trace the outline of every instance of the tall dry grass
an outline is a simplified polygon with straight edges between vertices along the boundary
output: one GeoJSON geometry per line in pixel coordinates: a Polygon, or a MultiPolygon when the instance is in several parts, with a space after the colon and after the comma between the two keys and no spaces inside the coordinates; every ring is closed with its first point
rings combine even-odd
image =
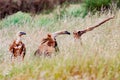
{"type": "MultiPolygon", "coordinates": [[[[120,26],[120,11],[118,10],[116,14],[114,19],[107,22],[101,26],[92,31],[87,33],[82,36],[82,41],[83,45],[80,45],[80,41],[78,39],[78,42],[74,42],[73,35],[71,34],[70,36],[66,35],[57,37],[58,45],[60,49],[60,52],[54,53],[52,54],[57,54],[56,56],[54,55],[51,57],[42,57],[44,56],[39,57],[35,57],[33,56],[34,52],[38,47],[42,38],[48,33],[51,33],[58,30],[67,30],[71,32],[71,33],[75,30],[81,30],[86,28],[92,25],[98,21],[108,17],[112,15],[113,14],[103,14],[99,15],[97,14],[93,16],[87,16],[87,17],[83,19],[79,18],[75,18],[67,17],[66,18],[53,23],[50,25],[39,25],[39,19],[43,17],[43,15],[38,15],[31,20],[30,23],[23,22],[22,25],[16,24],[6,28],[2,28],[0,31],[0,80],[119,80],[120,78],[120,26]],[[15,37],[15,33],[19,31],[24,31],[28,34],[27,35],[23,37],[23,41],[26,45],[27,51],[24,62],[17,61],[13,62],[11,62],[10,57],[11,53],[8,51],[9,45],[15,37]]],[[[53,15],[49,15],[50,18],[53,15]]],[[[48,15],[45,16],[48,17],[48,15]]]]}

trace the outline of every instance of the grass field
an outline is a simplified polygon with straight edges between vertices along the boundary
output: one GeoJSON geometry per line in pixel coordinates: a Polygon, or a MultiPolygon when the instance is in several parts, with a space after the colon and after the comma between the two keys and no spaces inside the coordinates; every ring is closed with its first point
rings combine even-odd
{"type": "MultiPolygon", "coordinates": [[[[120,80],[120,10],[119,10],[115,13],[115,17],[114,19],[109,21],[97,28],[92,31],[87,33],[82,36],[82,41],[83,45],[80,45],[80,41],[78,39],[78,42],[74,42],[74,40],[72,32],[75,30],[82,30],[98,22],[99,21],[112,15],[114,15],[109,13],[105,14],[96,14],[92,16],[87,16],[83,19],[78,16],[74,17],[70,15],[65,15],[64,18],[57,20],[54,16],[55,12],[53,12],[49,14],[42,14],[31,17],[30,14],[23,13],[19,12],[4,19],[0,21],[0,80],[120,80]],[[54,55],[51,57],[37,57],[33,56],[33,55],[35,51],[38,47],[42,38],[48,33],[54,32],[60,30],[67,30],[71,32],[71,35],[65,35],[57,37],[58,45],[60,49],[60,52],[56,53],[52,53],[58,55],[54,55]],[[24,62],[17,60],[15,62],[11,62],[10,57],[11,53],[8,51],[9,45],[15,37],[16,32],[20,31],[24,31],[28,34],[27,35],[23,37],[23,41],[26,45],[27,51],[24,62]]],[[[74,10],[73,6],[69,9],[74,10]]],[[[74,12],[70,12],[68,13],[72,13],[74,12]]]]}

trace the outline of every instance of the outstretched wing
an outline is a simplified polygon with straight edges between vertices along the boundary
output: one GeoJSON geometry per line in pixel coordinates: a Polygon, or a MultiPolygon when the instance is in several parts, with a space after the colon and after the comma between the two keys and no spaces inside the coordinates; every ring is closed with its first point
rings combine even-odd
{"type": "Polygon", "coordinates": [[[104,23],[108,21],[109,21],[109,20],[114,18],[114,16],[112,16],[108,18],[101,21],[93,26],[90,27],[82,31],[86,32],[91,31],[95,28],[98,27],[104,23]]]}
{"type": "Polygon", "coordinates": [[[91,31],[97,27],[98,27],[102,24],[108,21],[109,21],[109,20],[114,18],[114,16],[112,16],[108,18],[103,20],[96,24],[95,25],[83,30],[75,31],[73,32],[74,36],[75,39],[79,39],[83,34],[89,31],[91,31]]]}

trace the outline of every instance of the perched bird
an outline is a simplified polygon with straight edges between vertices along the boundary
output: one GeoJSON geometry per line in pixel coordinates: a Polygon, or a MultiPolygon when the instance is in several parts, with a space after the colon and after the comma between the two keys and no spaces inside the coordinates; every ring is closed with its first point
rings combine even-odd
{"type": "Polygon", "coordinates": [[[10,46],[9,49],[9,50],[12,54],[12,57],[17,58],[19,56],[23,57],[22,58],[22,60],[23,60],[26,53],[26,48],[24,43],[22,42],[21,38],[24,34],[25,35],[27,34],[24,32],[18,32],[16,35],[17,37],[10,46]]]}
{"type": "Polygon", "coordinates": [[[73,33],[74,38],[76,39],[80,39],[83,34],[89,31],[91,31],[96,28],[100,26],[102,24],[108,21],[109,21],[109,20],[114,18],[114,16],[112,16],[108,18],[101,21],[95,25],[83,30],[75,31],[73,33]]]}
{"type": "Polygon", "coordinates": [[[60,35],[66,34],[70,35],[70,32],[66,31],[57,31],[57,32],[50,34],[48,34],[46,38],[43,38],[39,47],[35,52],[34,55],[42,55],[49,56],[54,52],[60,51],[59,50],[57,43],[56,38],[59,34],[60,35]]]}

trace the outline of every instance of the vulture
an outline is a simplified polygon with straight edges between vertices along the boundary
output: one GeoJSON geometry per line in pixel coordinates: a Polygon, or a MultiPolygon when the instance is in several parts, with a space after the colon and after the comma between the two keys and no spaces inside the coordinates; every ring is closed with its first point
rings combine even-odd
{"type": "Polygon", "coordinates": [[[22,61],[23,60],[26,53],[26,48],[24,43],[22,42],[21,37],[24,35],[26,35],[26,33],[21,31],[22,32],[19,32],[16,34],[17,38],[13,41],[9,48],[9,50],[12,54],[12,57],[14,57],[14,59],[18,57],[18,56],[22,57],[22,61]]]}
{"type": "Polygon", "coordinates": [[[114,16],[112,16],[110,17],[105,19],[101,21],[95,25],[83,30],[75,31],[74,30],[73,34],[75,41],[76,39],[80,39],[83,34],[89,31],[91,31],[96,28],[100,26],[102,24],[108,21],[109,21],[109,20],[114,18],[114,16]]]}
{"type": "Polygon", "coordinates": [[[34,54],[35,56],[37,55],[41,56],[40,55],[48,56],[52,56],[50,55],[54,52],[58,52],[59,50],[56,39],[57,36],[65,34],[70,35],[70,32],[66,31],[59,31],[55,32],[51,34],[47,34],[47,37],[42,39],[41,43],[39,47],[35,52],[34,54]]]}

